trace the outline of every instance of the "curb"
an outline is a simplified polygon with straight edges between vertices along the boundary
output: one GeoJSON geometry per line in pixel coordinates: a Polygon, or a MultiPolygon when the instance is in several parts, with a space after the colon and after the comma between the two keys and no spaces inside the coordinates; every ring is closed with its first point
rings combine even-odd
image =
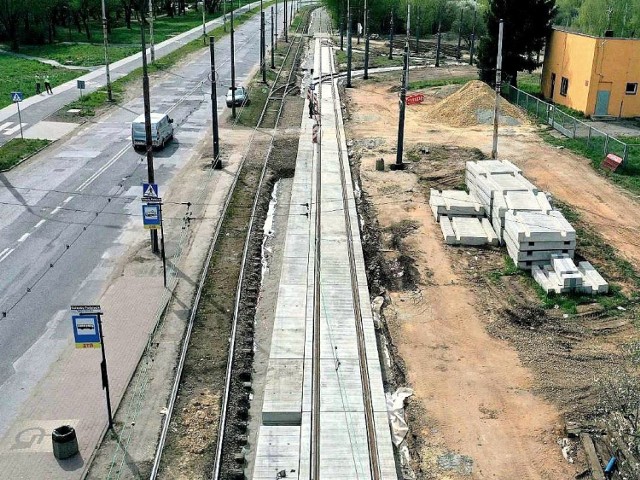
{"type": "Polygon", "coordinates": [[[33,152],[19,161],[15,164],[8,168],[4,169],[0,169],[0,173],[8,172],[12,170],[14,168],[20,165],[49,147],[56,142],[57,142],[57,140],[53,140],[39,149],[33,152]]]}

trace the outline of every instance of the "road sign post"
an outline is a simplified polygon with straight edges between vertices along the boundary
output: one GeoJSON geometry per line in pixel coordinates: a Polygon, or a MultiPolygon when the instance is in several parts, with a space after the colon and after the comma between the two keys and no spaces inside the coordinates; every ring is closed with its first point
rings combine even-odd
{"type": "Polygon", "coordinates": [[[96,348],[100,347],[102,356],[101,369],[102,386],[105,390],[108,418],[109,429],[113,430],[113,417],[110,396],[107,365],[102,324],[102,317],[103,313],[99,305],[72,305],[71,310],[79,313],[72,316],[72,321],[74,337],[77,348],[96,348]]]}
{"type": "Polygon", "coordinates": [[[21,117],[21,113],[19,104],[23,99],[23,93],[21,92],[11,92],[11,94],[12,102],[16,103],[18,111],[20,129],[21,137],[24,140],[22,125],[21,117]]]}
{"type": "MultiPolygon", "coordinates": [[[[159,228],[161,235],[161,255],[163,266],[163,278],[164,286],[167,287],[166,260],[164,234],[162,219],[162,199],[156,196],[143,196],[142,200],[148,203],[142,205],[143,219],[143,225],[145,229],[153,230],[157,231],[159,228]]],[[[153,191],[152,186],[156,184],[148,184],[150,185],[145,192],[149,191],[153,191]]],[[[157,195],[157,185],[155,191],[157,195]]]]}

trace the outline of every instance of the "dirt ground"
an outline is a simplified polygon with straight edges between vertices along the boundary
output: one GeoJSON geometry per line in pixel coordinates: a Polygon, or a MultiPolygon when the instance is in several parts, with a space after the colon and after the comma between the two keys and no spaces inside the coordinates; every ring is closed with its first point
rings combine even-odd
{"type": "MultiPolygon", "coordinates": [[[[491,150],[492,126],[470,122],[459,128],[430,121],[437,104],[460,87],[446,86],[427,90],[425,104],[408,107],[405,137],[405,158],[413,161],[409,170],[395,173],[375,171],[375,160],[382,157],[388,165],[395,159],[397,107],[397,75],[364,84],[360,82],[347,94],[348,132],[355,158],[359,160],[363,191],[381,231],[380,246],[384,263],[401,267],[383,272],[390,280],[384,312],[393,348],[415,393],[408,403],[417,478],[570,479],[585,469],[582,451],[571,445],[572,464],[563,458],[558,440],[564,437],[564,420],[583,420],[597,414],[606,380],[622,357],[619,346],[638,336],[626,315],[617,316],[601,310],[599,305],[582,306],[577,315],[568,315],[557,309],[544,310],[528,276],[504,272],[504,252],[498,248],[447,247],[427,204],[429,188],[461,188],[464,184],[464,161],[486,157],[491,150]],[[415,145],[427,145],[429,153],[422,153],[415,145]]],[[[637,267],[640,263],[640,247],[634,241],[640,219],[635,200],[594,171],[587,160],[545,144],[536,133],[538,128],[521,118],[500,130],[499,156],[520,165],[529,179],[580,214],[580,223],[598,232],[595,237],[615,246],[617,253],[637,267]]],[[[582,254],[598,266],[597,249],[586,246],[582,254]]],[[[412,71],[412,80],[437,73],[442,79],[441,70],[412,71]]],[[[605,264],[604,273],[617,277],[615,268],[605,264]]]]}

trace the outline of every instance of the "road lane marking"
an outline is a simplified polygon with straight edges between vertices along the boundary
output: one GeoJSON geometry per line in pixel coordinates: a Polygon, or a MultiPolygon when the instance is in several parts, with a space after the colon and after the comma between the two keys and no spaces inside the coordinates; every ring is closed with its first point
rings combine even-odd
{"type": "MultiPolygon", "coordinates": [[[[7,129],[2,132],[5,135],[11,135],[20,130],[21,126],[20,124],[17,125],[11,128],[7,129]]],[[[23,123],[22,126],[23,130],[26,127],[27,123],[23,123]]]]}
{"type": "Polygon", "coordinates": [[[27,239],[30,235],[30,233],[25,233],[16,241],[19,243],[20,243],[27,239]]]}
{"type": "Polygon", "coordinates": [[[53,215],[58,212],[61,208],[59,205],[58,207],[57,207],[53,210],[51,211],[50,215],[53,215]]]}
{"type": "Polygon", "coordinates": [[[0,131],[5,129],[10,126],[13,125],[13,122],[5,122],[4,124],[0,125],[0,131]]]}
{"type": "Polygon", "coordinates": [[[86,188],[92,183],[105,171],[124,155],[125,152],[129,149],[131,145],[127,145],[97,171],[78,187],[77,191],[81,191],[86,188]]]}
{"type": "Polygon", "coordinates": [[[34,227],[34,229],[40,228],[39,227],[43,224],[44,224],[46,220],[44,219],[43,219],[38,222],[37,223],[34,227]]]}
{"type": "Polygon", "coordinates": [[[7,258],[14,250],[14,248],[12,248],[8,250],[5,249],[4,253],[1,255],[0,256],[0,262],[1,262],[7,258]]]}
{"type": "Polygon", "coordinates": [[[0,251],[0,256],[1,256],[10,249],[8,247],[6,248],[1,252],[0,251]]]}
{"type": "Polygon", "coordinates": [[[68,203],[70,200],[74,198],[74,197],[75,196],[71,195],[62,202],[64,204],[68,203]]]}

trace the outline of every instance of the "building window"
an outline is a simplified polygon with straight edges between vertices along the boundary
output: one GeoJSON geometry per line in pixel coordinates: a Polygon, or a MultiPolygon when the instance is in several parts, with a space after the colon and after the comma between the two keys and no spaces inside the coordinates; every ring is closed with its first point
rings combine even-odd
{"type": "Polygon", "coordinates": [[[563,77],[561,79],[561,84],[560,93],[562,96],[566,96],[567,94],[568,89],[569,81],[567,78],[563,77]]]}
{"type": "Polygon", "coordinates": [[[628,95],[634,95],[637,93],[638,83],[627,83],[626,86],[626,92],[624,92],[628,95]]]}

